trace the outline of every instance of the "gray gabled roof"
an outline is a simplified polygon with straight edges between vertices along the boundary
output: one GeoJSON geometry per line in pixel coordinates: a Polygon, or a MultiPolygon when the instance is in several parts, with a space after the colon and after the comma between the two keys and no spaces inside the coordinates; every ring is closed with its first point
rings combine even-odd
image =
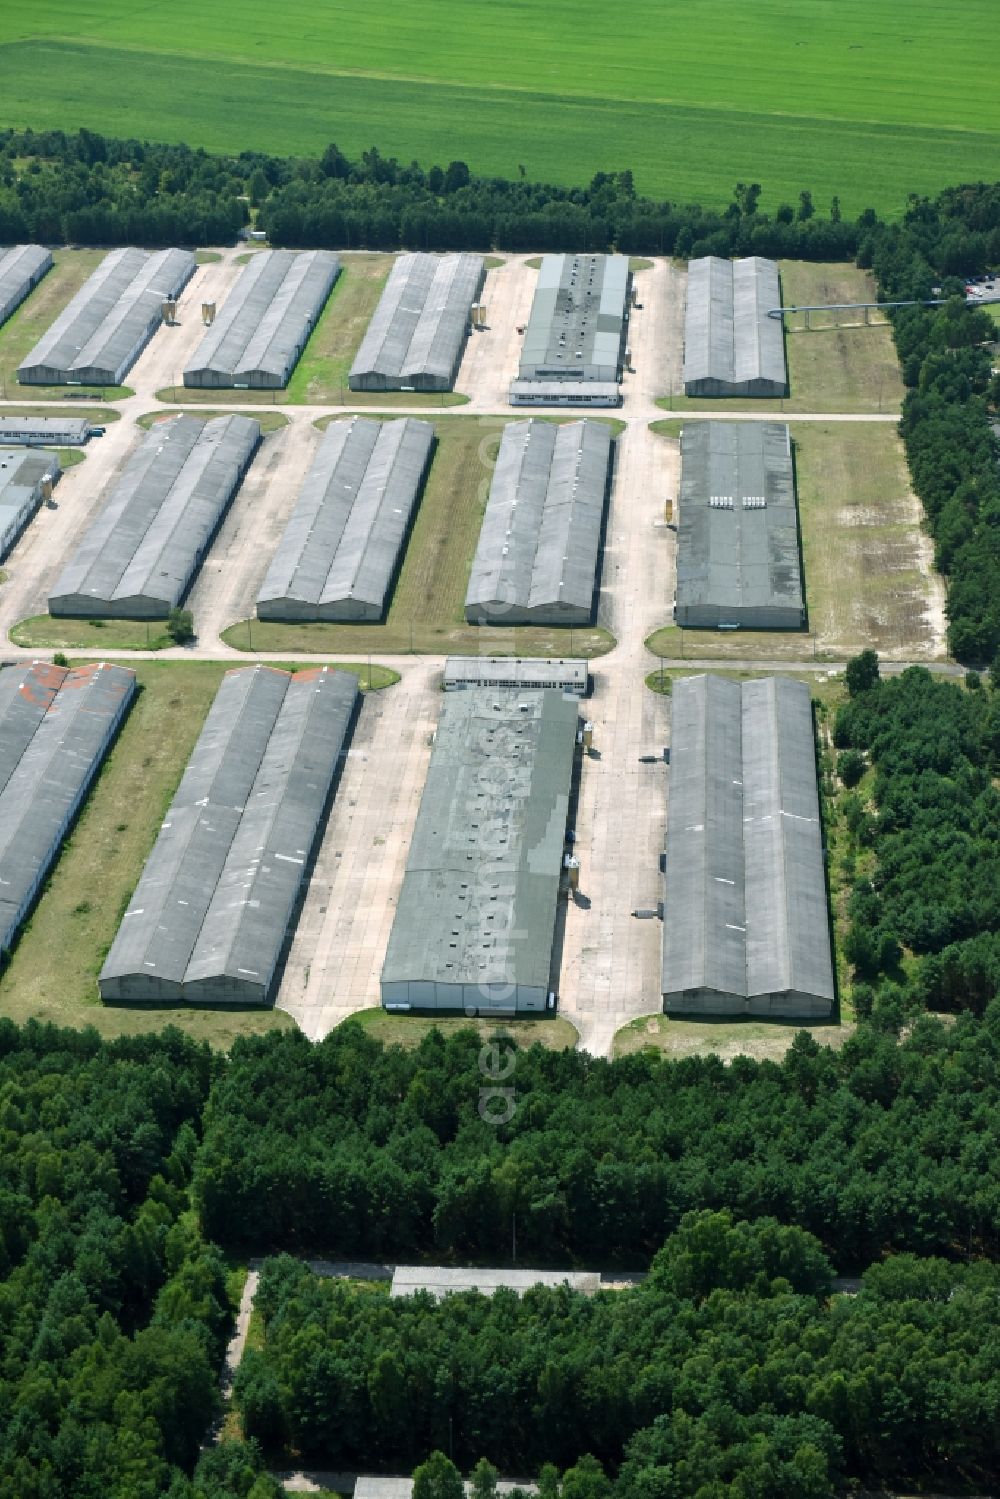
{"type": "Polygon", "coordinates": [[[184,371],[185,384],[208,371],[217,377],[215,384],[245,384],[260,373],[285,384],[341,270],[338,256],[328,251],[295,252],[280,250],[257,253],[248,261],[184,371]]]}
{"type": "Polygon", "coordinates": [[[629,282],[628,260],[624,256],[565,254],[543,256],[523,344],[519,367],[519,380],[552,379],[615,381],[621,368],[629,282]]]}
{"type": "Polygon", "coordinates": [[[55,482],[62,471],[56,452],[30,448],[0,449],[0,558],[4,557],[42,501],[44,481],[48,478],[55,482]]]}
{"type": "Polygon", "coordinates": [[[32,901],[55,860],[62,839],[135,692],[135,673],[129,668],[104,664],[68,669],[37,661],[29,666],[0,670],[0,951],[8,950],[32,901]]]}
{"type": "Polygon", "coordinates": [[[47,271],[52,267],[53,258],[49,250],[39,245],[19,245],[12,247],[0,247],[0,324],[6,321],[47,271]]]}
{"type": "Polygon", "coordinates": [[[156,423],[146,434],[59,579],[48,602],[51,614],[163,618],[183,597],[261,439],[257,420],[235,415],[206,420],[184,415],[156,423]]]}
{"type": "Polygon", "coordinates": [[[132,247],[109,252],[18,368],[18,379],[24,383],[120,382],[162,319],[162,301],[176,296],[194,273],[195,261],[192,252],[173,249],[150,253],[132,247]]]}
{"type": "Polygon", "coordinates": [[[676,680],[673,693],[664,911],[662,986],[667,1011],[795,1015],[829,1014],[834,996],[810,693],[807,685],[791,678],[768,678],[744,681],[705,675],[676,680]]]}
{"type": "Polygon", "coordinates": [[[350,369],[351,381],[375,375],[406,384],[421,376],[451,381],[464,343],[471,307],[484,281],[483,257],[470,254],[441,255],[409,253],[398,256],[350,369]]]}
{"type": "Polygon", "coordinates": [[[579,620],[591,614],[612,448],[612,435],[608,424],[583,420],[559,425],[532,418],[505,425],[469,582],[465,604],[467,618],[553,618],[570,613],[579,620]]]}
{"type": "Polygon", "coordinates": [[[782,304],[777,263],[757,256],[733,261],[711,256],[693,260],[688,265],[683,378],[688,394],[785,394],[787,383],[782,320],[767,315],[782,304]]]}
{"type": "Polygon", "coordinates": [[[416,419],[382,421],[357,417],[329,424],[256,601],[260,618],[351,618],[360,611],[377,618],[382,614],[434,441],[433,425],[416,419]]]}
{"type": "Polygon", "coordinates": [[[295,674],[259,666],[229,672],[224,678],[99,978],[104,998],[262,1003],[266,1000],[341,755],[359,689],[356,676],[323,668],[295,674]]]}
{"type": "Polygon", "coordinates": [[[546,990],[548,982],[578,720],[578,702],[551,691],[485,688],[445,695],[382,974],[383,984],[431,981],[449,985],[511,985],[546,990]]]}
{"type": "Polygon", "coordinates": [[[800,565],[794,473],[789,427],[779,423],[707,421],[687,424],[682,428],[677,560],[676,615],[679,624],[741,623],[801,625],[804,621],[804,600],[800,565]]]}

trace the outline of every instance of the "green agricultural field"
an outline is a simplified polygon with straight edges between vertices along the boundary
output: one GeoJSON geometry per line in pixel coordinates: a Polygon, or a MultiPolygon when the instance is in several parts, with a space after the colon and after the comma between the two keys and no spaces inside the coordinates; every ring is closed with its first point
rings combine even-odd
{"type": "Polygon", "coordinates": [[[763,182],[767,207],[809,188],[823,207],[836,192],[849,213],[869,204],[898,213],[909,191],[930,192],[953,181],[1000,177],[1000,120],[996,107],[993,0],[843,0],[838,4],[807,0],[642,0],[613,25],[603,0],[494,0],[489,6],[474,0],[385,0],[378,5],[288,0],[277,10],[269,0],[178,0],[134,6],[103,0],[81,7],[64,0],[7,0],[0,13],[0,93],[8,123],[174,139],[221,150],[257,149],[315,155],[332,139],[351,155],[370,147],[428,164],[463,157],[474,170],[569,183],[588,179],[595,170],[633,169],[640,191],[721,204],[738,180],[763,182]]]}
{"type": "Polygon", "coordinates": [[[384,624],[286,624],[243,620],[222,633],[226,643],[240,650],[306,653],[477,653],[486,649],[505,655],[543,656],[569,654],[588,657],[603,654],[614,642],[601,627],[496,629],[466,624],[463,614],[465,595],[504,419],[499,417],[442,416],[435,420],[438,443],[384,624]]]}

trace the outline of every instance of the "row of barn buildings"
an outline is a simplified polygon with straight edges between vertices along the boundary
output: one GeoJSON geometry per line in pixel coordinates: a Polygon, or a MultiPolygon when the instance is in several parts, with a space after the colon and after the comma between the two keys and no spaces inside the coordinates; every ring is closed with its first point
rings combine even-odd
{"type": "MultiPolygon", "coordinates": [[[[791,679],[736,680],[703,674],[674,683],[665,857],[661,991],[666,1014],[821,1019],[833,1012],[835,992],[811,699],[807,684],[791,679]]],[[[574,798],[576,749],[586,737],[576,694],[556,680],[524,686],[490,685],[455,663],[465,689],[445,697],[381,977],[382,1004],[388,1009],[507,1015],[538,1013],[552,1006],[558,986],[560,898],[568,896],[579,861],[566,833],[574,798]]]]}
{"type": "MultiPolygon", "coordinates": [[[[634,294],[628,259],[621,255],[551,254],[542,257],[517,373],[508,393],[512,405],[613,406],[621,404],[621,379],[629,360],[628,333],[634,294]]],[[[22,385],[120,385],[195,271],[195,255],[175,248],[152,253],[130,247],[109,252],[18,368],[22,385]]],[[[338,255],[327,251],[278,251],[253,253],[233,287],[182,373],[185,386],[206,389],[281,389],[288,382],[342,269],[338,255]]],[[[475,327],[487,270],[482,255],[406,253],[397,257],[348,374],[350,390],[446,392],[454,386],[468,336],[475,327]]],[[[782,396],[788,393],[778,265],[757,256],[735,261],[706,256],[689,263],[683,363],[684,390],[689,397],[782,396]]],[[[0,249],[0,325],[52,266],[51,252],[37,245],[0,249]]]]}
{"type": "MultiPolygon", "coordinates": [[[[262,440],[258,421],[236,414],[207,419],[185,414],[157,421],[133,451],[50,592],[48,606],[52,616],[161,619],[183,601],[262,440]]],[[[414,418],[379,420],[359,416],[331,422],[326,428],[258,594],[256,612],[260,619],[292,623],[309,621],[370,622],[384,617],[437,441],[433,424],[414,418]]],[[[596,606],[602,534],[613,467],[613,437],[607,424],[584,420],[559,426],[531,419],[506,425],[468,584],[466,618],[491,623],[574,624],[591,620],[596,606]]],[[[0,453],[0,540],[24,527],[59,474],[55,453],[25,447],[0,453]]]]}
{"type": "MultiPolygon", "coordinates": [[[[454,662],[442,708],[381,975],[381,1003],[390,1010],[447,1011],[493,1015],[540,1014],[553,1007],[558,986],[560,902],[573,886],[578,861],[569,834],[585,730],[575,684],[580,662],[494,664],[454,662]]],[[[360,698],[355,675],[325,667],[293,673],[257,664],[225,674],[99,976],[101,998],[112,1003],[263,1005],[272,999],[349,743],[360,698]]],[[[666,1014],[823,1019],[836,1003],[811,700],[807,685],[790,678],[745,680],[701,674],[674,683],[664,871],[661,999],[666,1014]]],[[[131,668],[101,663],[72,669],[37,662],[0,671],[0,954],[8,954],[137,691],[131,668]]]]}
{"type": "MultiPolygon", "coordinates": [[[[48,595],[53,616],[163,619],[184,600],[262,440],[256,419],[235,414],[210,418],[182,414],[156,422],[133,451],[48,595]]],[[[467,586],[464,617],[475,625],[584,626],[596,617],[608,502],[615,469],[615,438],[608,423],[587,419],[555,423],[527,417],[504,425],[467,586]]],[[[320,441],[255,602],[259,619],[280,622],[378,622],[386,614],[435,450],[435,425],[416,418],[381,419],[358,416],[331,421],[320,441]]],[[[675,621],[683,627],[799,630],[806,624],[792,444],[784,423],[689,422],[682,430],[675,621]]],[[[0,557],[6,554],[60,476],[56,453],[29,447],[0,450],[0,557]]]]}

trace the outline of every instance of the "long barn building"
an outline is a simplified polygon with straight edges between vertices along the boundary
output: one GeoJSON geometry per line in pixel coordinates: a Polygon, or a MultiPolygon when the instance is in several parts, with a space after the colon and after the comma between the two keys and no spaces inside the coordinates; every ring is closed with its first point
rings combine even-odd
{"type": "Polygon", "coordinates": [[[588,402],[590,397],[578,387],[594,384],[602,388],[602,404],[609,401],[608,391],[620,381],[626,348],[630,278],[626,256],[568,254],[543,256],[520,357],[518,379],[511,391],[520,403],[531,400],[530,384],[541,383],[558,399],[554,384],[565,390],[563,403],[588,402]]]}
{"type": "Polygon", "coordinates": [[[230,671],[224,678],[98,980],[105,1001],[258,1005],[268,1000],[301,889],[337,775],[358,697],[357,677],[323,667],[294,674],[260,666],[230,671]]]}
{"type": "Polygon", "coordinates": [[[0,448],[0,560],[5,558],[60,476],[61,470],[57,454],[53,452],[24,449],[7,450],[0,448]]]}
{"type": "Polygon", "coordinates": [[[353,391],[446,391],[451,389],[457,376],[469,330],[472,305],[479,298],[485,279],[485,265],[482,256],[467,254],[440,255],[409,253],[398,256],[349,372],[348,385],[353,391]]]}
{"type": "Polygon", "coordinates": [[[552,691],[506,691],[493,687],[446,694],[381,977],[381,1000],[388,1008],[454,1010],[500,1014],[544,1011],[550,983],[555,926],[578,723],[577,701],[552,691]]]}
{"type": "Polygon", "coordinates": [[[110,251],[21,364],[17,372],[20,384],[53,384],[120,385],[162,321],[162,302],[176,298],[195,272],[195,256],[189,251],[170,249],[152,253],[131,247],[110,251]]]}
{"type": "Polygon", "coordinates": [[[6,321],[53,266],[53,258],[50,250],[38,245],[20,245],[8,248],[0,247],[0,326],[6,321]]]}
{"type": "Polygon", "coordinates": [[[686,424],[682,429],[675,621],[682,627],[706,628],[801,629],[805,623],[792,448],[788,425],[776,423],[706,421],[686,424]]]}
{"type": "Polygon", "coordinates": [[[413,418],[383,422],[359,417],[329,424],[257,599],[258,618],[281,621],[375,621],[383,616],[435,441],[433,425],[413,418]]]}
{"type": "Polygon", "coordinates": [[[53,616],[161,619],[181,603],[260,443],[260,427],[256,419],[235,415],[206,420],[184,415],[156,423],[146,434],[56,584],[47,604],[53,616]]]}
{"type": "Polygon", "coordinates": [[[470,623],[525,624],[584,624],[591,620],[594,610],[603,522],[612,468],[612,435],[608,424],[584,420],[557,425],[531,418],[505,425],[468,587],[464,614],[470,623]]]}
{"type": "Polygon", "coordinates": [[[672,726],[666,847],[662,988],[664,1011],[669,1014],[734,1015],[818,1018],[830,1015],[835,997],[809,686],[791,678],[746,680],[703,675],[676,680],[671,703],[672,726]]]}
{"type": "Polygon", "coordinates": [[[8,953],[21,925],[56,858],[63,839],[136,693],[135,674],[131,669],[103,663],[68,669],[42,662],[0,670],[0,952],[8,953]]]}
{"type": "Polygon", "coordinates": [[[273,251],[256,253],[247,263],[183,373],[184,386],[198,388],[283,388],[287,383],[342,269],[337,255],[321,250],[309,252],[273,251]]]}
{"type": "Polygon", "coordinates": [[[781,305],[780,283],[777,263],[757,256],[733,261],[711,256],[690,261],[688,266],[683,375],[685,394],[694,397],[782,397],[789,393],[782,318],[768,315],[781,305]]]}

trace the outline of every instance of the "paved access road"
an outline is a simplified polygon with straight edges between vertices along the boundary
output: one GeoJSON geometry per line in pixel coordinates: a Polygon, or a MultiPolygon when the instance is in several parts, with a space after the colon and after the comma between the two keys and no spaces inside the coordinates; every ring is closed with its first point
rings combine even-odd
{"type": "MultiPolygon", "coordinates": [[[[566,906],[560,932],[560,1012],[577,1027],[586,1050],[609,1056],[615,1030],[637,1015],[659,1012],[660,923],[632,915],[660,899],[659,857],[665,829],[666,777],[661,752],[669,740],[669,701],[645,689],[644,678],[657,664],[643,643],[652,630],[668,621],[675,574],[675,533],[663,524],[665,499],[678,493],[678,447],[651,434],[650,423],[672,416],[655,405],[659,392],[679,386],[685,275],[668,261],[636,274],[640,303],[629,330],[633,369],[624,377],[622,422],[603,564],[600,619],[618,643],[593,665],[594,693],[582,709],[594,724],[594,751],[585,761],[574,828],[581,869],[580,891],[566,906]]],[[[276,998],[311,1037],[320,1038],[348,1014],[379,1004],[378,983],[440,707],[441,657],[371,656],[402,674],[400,685],[365,700],[276,998]]],[[[137,419],[163,409],[202,333],[201,302],[222,303],[238,274],[242,246],[221,250],[219,261],[200,267],[180,301],[178,326],[159,330],[128,377],[135,394],[114,404],[122,418],[88,446],[86,462],[68,471],[56,489],[56,509],[40,511],[5,564],[7,579],[0,590],[0,622],[6,659],[38,655],[10,645],[7,632],[19,619],[45,611],[48,592],[134,444],[137,419]]],[[[190,595],[200,635],[192,646],[160,652],[159,659],[287,660],[287,653],[238,653],[219,638],[227,626],[248,614],[320,437],[315,419],[352,408],[274,403],[289,423],[268,437],[228,515],[190,595]]],[[[456,408],[412,407],[413,415],[438,418],[513,412],[505,405],[536,280],[527,256],[513,256],[488,273],[484,294],[488,329],[471,335],[456,386],[469,403],[456,408]]],[[[763,403],[760,412],[683,411],[683,419],[774,420],[784,416],[763,403]]],[[[239,392],[219,391],[213,408],[261,414],[271,406],[239,401],[239,392]]],[[[795,412],[795,421],[896,421],[896,417],[795,412]]],[[[803,671],[812,662],[739,661],[742,670],[803,671]]],[[[717,670],[725,662],[687,659],[666,665],[717,670]]],[[[484,653],[496,650],[497,634],[484,630],[484,653]]],[[[939,662],[931,669],[959,673],[956,667],[939,662]]],[[[842,670],[844,663],[823,663],[825,672],[842,670]]]]}

